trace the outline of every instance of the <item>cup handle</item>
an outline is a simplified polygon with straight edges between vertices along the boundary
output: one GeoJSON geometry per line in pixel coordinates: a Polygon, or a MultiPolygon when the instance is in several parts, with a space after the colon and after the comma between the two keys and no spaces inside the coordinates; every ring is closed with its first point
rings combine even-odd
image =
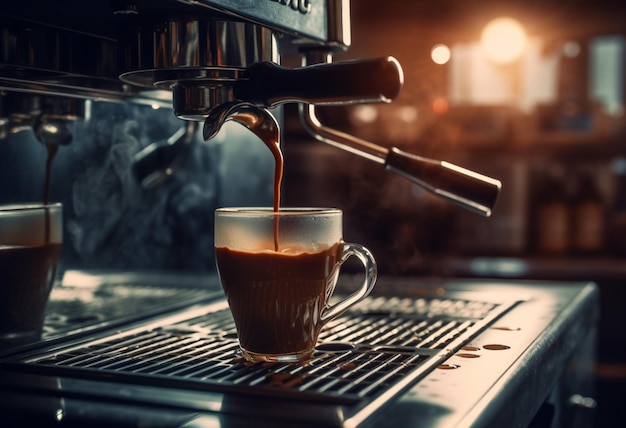
{"type": "Polygon", "coordinates": [[[368,249],[358,244],[344,242],[342,245],[342,256],[339,262],[339,267],[352,256],[356,256],[362,263],[365,269],[365,277],[360,287],[353,293],[344,299],[327,308],[327,310],[322,313],[321,318],[322,324],[336,317],[344,312],[351,306],[361,301],[370,294],[375,284],[377,277],[377,266],[374,257],[368,249]]]}

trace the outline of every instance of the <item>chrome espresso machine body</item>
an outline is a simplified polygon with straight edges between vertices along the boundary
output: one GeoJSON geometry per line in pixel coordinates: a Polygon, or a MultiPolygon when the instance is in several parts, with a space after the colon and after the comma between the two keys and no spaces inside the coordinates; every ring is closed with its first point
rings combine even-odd
{"type": "MultiPolygon", "coordinates": [[[[79,1],[51,6],[28,1],[8,8],[3,33],[5,39],[0,87],[27,94],[27,100],[18,99],[14,104],[36,105],[3,118],[3,133],[12,132],[31,122],[40,138],[52,139],[51,132],[61,143],[68,140],[61,121],[82,117],[68,107],[64,110],[37,108],[48,95],[155,103],[171,102],[176,116],[187,121],[204,121],[203,137],[208,140],[216,135],[225,121],[232,120],[245,126],[262,139],[268,138],[265,128],[272,127],[280,139],[280,133],[273,114],[266,109],[288,102],[299,102],[303,124],[316,138],[371,160],[410,179],[438,195],[484,215],[490,215],[500,188],[499,181],[442,161],[428,159],[371,143],[324,126],[316,115],[315,105],[328,104],[391,102],[404,84],[401,65],[392,57],[332,63],[333,52],[348,49],[350,42],[349,1],[273,1],[261,2],[221,1],[98,2],[87,6],[79,1]],[[303,67],[285,68],[279,66],[279,51],[300,53],[303,67]],[[57,126],[41,126],[52,120],[57,126]]],[[[166,148],[152,153],[152,148],[139,156],[137,171],[140,179],[147,185],[167,174],[182,144],[174,144],[175,137],[166,148]]]]}
{"type": "MultiPolygon", "coordinates": [[[[72,147],[73,158],[60,158],[56,171],[78,170],[70,191],[57,184],[58,195],[70,193],[65,226],[71,242],[66,251],[84,264],[66,263],[64,276],[52,291],[42,338],[35,343],[0,344],[0,409],[7,426],[160,426],[164,427],[317,426],[527,426],[534,422],[550,426],[589,426],[593,407],[591,374],[597,316],[597,288],[591,283],[505,282],[382,277],[370,299],[326,327],[309,365],[246,365],[238,358],[236,333],[215,272],[180,272],[188,254],[175,247],[157,257],[157,248],[173,248],[181,234],[198,241],[201,235],[182,227],[196,218],[211,219],[206,208],[240,193],[247,204],[257,196],[223,177],[235,163],[205,155],[236,150],[244,139],[280,141],[281,104],[297,103],[302,126],[316,139],[371,161],[373,165],[401,175],[437,195],[481,215],[489,217],[500,189],[500,181],[449,163],[374,144],[322,124],[316,106],[393,101],[403,86],[402,66],[393,57],[333,62],[333,54],[351,47],[349,0],[263,0],[47,1],[25,0],[2,5],[0,24],[0,154],[10,145],[18,153],[0,159],[2,186],[17,200],[19,187],[10,178],[24,171],[13,163],[33,140],[45,147],[72,147]],[[152,264],[125,265],[113,256],[122,252],[124,261],[144,251],[123,239],[141,229],[151,251],[140,261],[157,260],[152,264]],[[97,119],[104,111],[119,119],[120,111],[137,113],[116,127],[97,119]],[[123,221],[129,215],[116,209],[101,214],[102,205],[131,207],[136,216],[131,226],[123,221]],[[159,267],[179,256],[178,272],[138,269],[159,267]],[[151,228],[155,216],[175,229],[171,234],[151,228]],[[280,63],[285,55],[301,57],[301,64],[290,68],[280,63]],[[157,204],[155,197],[177,184],[178,193],[157,204]],[[94,192],[94,187],[126,189],[123,195],[94,192]],[[175,210],[173,215],[155,214],[163,205],[175,210]],[[232,186],[218,197],[210,190],[232,186]],[[207,165],[222,173],[210,176],[207,165]],[[92,223],[79,222],[91,214],[92,223]]],[[[205,240],[190,251],[210,259],[211,243],[205,240]]],[[[351,288],[349,275],[338,287],[351,288]]]]}

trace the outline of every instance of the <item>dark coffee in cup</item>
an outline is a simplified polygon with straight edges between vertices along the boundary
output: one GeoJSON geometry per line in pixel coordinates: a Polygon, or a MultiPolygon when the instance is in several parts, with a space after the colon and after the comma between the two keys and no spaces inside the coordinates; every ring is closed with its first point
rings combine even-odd
{"type": "Polygon", "coordinates": [[[215,211],[215,252],[218,271],[236,326],[243,357],[251,362],[301,362],[309,358],[314,351],[321,330],[325,323],[341,314],[351,306],[359,302],[371,292],[376,280],[376,262],[366,248],[358,244],[344,242],[342,236],[342,211],[334,208],[284,208],[277,211],[270,207],[260,208],[222,208],[215,211]],[[360,287],[348,296],[330,304],[342,264],[351,256],[355,256],[362,262],[366,277],[360,287]]]}
{"type": "Polygon", "coordinates": [[[41,336],[44,321],[45,311],[51,290],[57,277],[57,269],[62,249],[62,204],[43,205],[42,204],[0,206],[0,341],[18,342],[35,340],[41,336]]]}
{"type": "Polygon", "coordinates": [[[315,252],[308,252],[301,249],[284,249],[280,252],[270,250],[258,252],[239,251],[224,247],[216,247],[216,257],[222,284],[235,320],[241,346],[248,351],[258,354],[277,354],[298,353],[310,351],[315,347],[322,322],[322,313],[327,303],[327,298],[332,294],[339,266],[340,244],[315,252]]]}
{"type": "Polygon", "coordinates": [[[0,286],[2,290],[2,297],[0,301],[0,338],[10,339],[27,338],[35,338],[40,334],[48,298],[56,276],[58,261],[61,254],[62,244],[53,244],[34,246],[7,246],[0,244],[0,286]]]}

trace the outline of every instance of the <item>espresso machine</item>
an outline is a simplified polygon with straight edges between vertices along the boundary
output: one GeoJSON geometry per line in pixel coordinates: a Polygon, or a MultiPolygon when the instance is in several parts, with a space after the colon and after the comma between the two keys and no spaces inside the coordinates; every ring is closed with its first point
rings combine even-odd
{"type": "MultiPolygon", "coordinates": [[[[202,277],[128,271],[118,272],[68,271],[52,293],[42,340],[0,350],[0,405],[5,419],[14,424],[138,426],[277,426],[497,426],[513,421],[520,427],[545,417],[555,426],[586,426],[593,404],[589,377],[597,315],[597,290],[594,284],[525,283],[380,277],[374,295],[323,332],[319,348],[310,365],[244,365],[236,356],[237,338],[215,274],[202,277]]],[[[197,142],[219,142],[223,148],[236,142],[219,136],[229,122],[256,141],[281,141],[282,105],[297,104],[299,121],[313,139],[350,153],[409,180],[432,193],[482,216],[490,216],[501,187],[500,181],[453,164],[367,141],[323,124],[318,106],[392,102],[404,86],[402,66],[394,57],[334,61],[335,54],[351,48],[350,0],[140,0],[58,1],[24,0],[3,5],[0,15],[0,141],[30,132],[44,147],[83,145],[76,133],[83,123],[94,123],[94,105],[141,106],[166,111],[168,117],[141,127],[158,127],[172,120],[174,131],[159,140],[145,141],[135,122],[129,126],[138,143],[123,163],[107,157],[108,170],[98,175],[98,185],[109,186],[111,174],[125,187],[159,193],[192,155],[197,142]],[[282,64],[285,57],[299,58],[299,65],[282,64]]],[[[113,227],[124,229],[108,215],[88,231],[73,232],[78,253],[91,251],[82,236],[102,226],[102,240],[111,237],[113,227]]],[[[181,208],[171,222],[185,223],[187,211],[181,208]]],[[[166,202],[180,208],[189,200],[182,198],[166,202]]],[[[73,202],[76,213],[90,210],[85,204],[73,202]]],[[[189,192],[205,198],[201,185],[189,192]]],[[[93,198],[93,205],[112,202],[93,198]]],[[[350,287],[350,277],[341,286],[350,287]]]]}
{"type": "MultiPolygon", "coordinates": [[[[262,139],[270,138],[267,133],[280,135],[280,127],[270,109],[285,103],[298,103],[303,126],[317,139],[366,158],[408,178],[438,195],[486,216],[490,214],[500,188],[499,181],[446,162],[428,159],[393,148],[383,147],[325,126],[316,114],[316,106],[393,101],[403,87],[402,67],[393,57],[333,62],[333,53],[350,48],[350,9],[348,1],[268,1],[263,2],[213,1],[102,2],[88,7],[81,2],[54,5],[26,2],[6,7],[3,18],[3,58],[0,88],[11,93],[2,120],[2,133],[15,132],[25,126],[32,126],[43,144],[67,144],[71,138],[64,122],[84,118],[84,99],[93,99],[145,103],[172,104],[175,116],[191,123],[186,128],[190,133],[198,122],[203,123],[203,137],[207,140],[215,136],[225,121],[238,122],[262,139]],[[280,67],[280,57],[293,52],[303,59],[300,67],[280,67]]],[[[135,172],[145,185],[157,183],[171,172],[189,137],[182,129],[166,145],[152,146],[136,156],[135,172]]]]}

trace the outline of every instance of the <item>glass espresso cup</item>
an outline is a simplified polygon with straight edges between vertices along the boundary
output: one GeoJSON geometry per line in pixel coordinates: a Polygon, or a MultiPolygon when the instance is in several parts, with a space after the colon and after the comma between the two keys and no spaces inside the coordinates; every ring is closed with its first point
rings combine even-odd
{"type": "Polygon", "coordinates": [[[377,275],[376,263],[370,252],[363,246],[342,241],[342,211],[338,209],[320,208],[286,208],[274,213],[273,208],[222,208],[215,211],[215,254],[219,277],[235,322],[243,357],[248,361],[297,362],[310,358],[316,345],[320,331],[326,323],[369,295],[374,286],[377,275]],[[362,285],[349,296],[331,305],[330,300],[336,285],[341,265],[351,256],[355,256],[362,262],[366,273],[362,285]]]}
{"type": "Polygon", "coordinates": [[[62,204],[21,204],[19,205],[0,205],[0,342],[19,342],[36,340],[41,336],[46,308],[50,293],[55,280],[62,247],[62,204]]]}

